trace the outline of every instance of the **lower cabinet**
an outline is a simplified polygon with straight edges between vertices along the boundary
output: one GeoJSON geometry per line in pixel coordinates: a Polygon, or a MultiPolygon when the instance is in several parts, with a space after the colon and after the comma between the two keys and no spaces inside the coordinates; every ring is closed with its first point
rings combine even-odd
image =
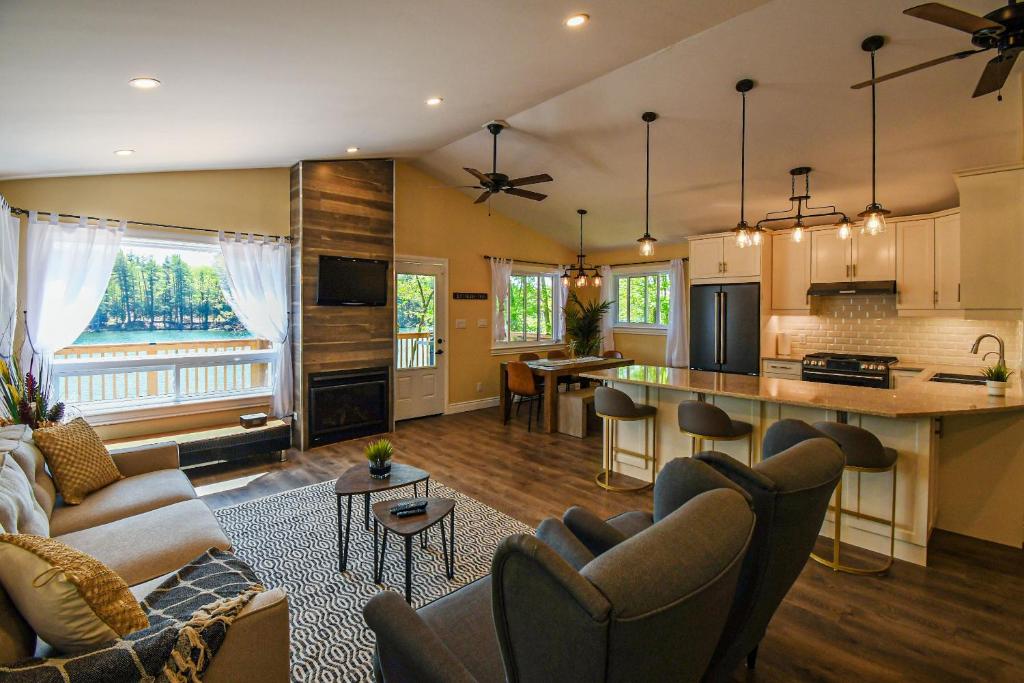
{"type": "Polygon", "coordinates": [[[802,367],[802,362],[797,360],[782,360],[766,358],[762,360],[762,375],[765,377],[785,379],[801,379],[802,367]]]}

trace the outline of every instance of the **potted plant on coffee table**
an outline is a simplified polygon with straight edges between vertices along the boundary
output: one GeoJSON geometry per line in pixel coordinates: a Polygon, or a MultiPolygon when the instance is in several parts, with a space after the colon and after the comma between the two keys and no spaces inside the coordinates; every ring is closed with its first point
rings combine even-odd
{"type": "Polygon", "coordinates": [[[1015,373],[1008,369],[1004,363],[1000,362],[993,366],[990,366],[982,370],[982,374],[986,379],[986,384],[989,396],[1004,396],[1009,378],[1015,373]]]}
{"type": "Polygon", "coordinates": [[[370,476],[375,479],[386,479],[390,477],[391,471],[391,461],[394,451],[393,446],[389,440],[382,438],[368,444],[365,449],[365,453],[368,461],[370,476]]]}

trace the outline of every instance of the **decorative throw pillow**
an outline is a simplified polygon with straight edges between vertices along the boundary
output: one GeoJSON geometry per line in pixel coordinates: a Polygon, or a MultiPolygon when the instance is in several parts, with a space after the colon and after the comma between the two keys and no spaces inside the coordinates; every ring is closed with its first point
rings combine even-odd
{"type": "Polygon", "coordinates": [[[33,432],[33,440],[42,452],[65,503],[74,505],[82,502],[85,496],[122,478],[111,456],[98,436],[84,419],[77,418],[68,423],[40,429],[33,432]]]}
{"type": "Polygon", "coordinates": [[[72,654],[86,650],[148,626],[148,619],[123,579],[96,559],[53,539],[25,534],[1,534],[0,539],[0,582],[22,616],[42,639],[63,653],[72,654]]]}

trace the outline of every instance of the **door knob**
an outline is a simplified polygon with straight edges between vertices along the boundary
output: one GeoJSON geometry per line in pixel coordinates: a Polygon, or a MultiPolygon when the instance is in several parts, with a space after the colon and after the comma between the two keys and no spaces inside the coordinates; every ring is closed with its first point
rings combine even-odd
{"type": "Polygon", "coordinates": [[[444,340],[440,338],[439,338],[436,340],[438,344],[444,343],[444,340]]]}

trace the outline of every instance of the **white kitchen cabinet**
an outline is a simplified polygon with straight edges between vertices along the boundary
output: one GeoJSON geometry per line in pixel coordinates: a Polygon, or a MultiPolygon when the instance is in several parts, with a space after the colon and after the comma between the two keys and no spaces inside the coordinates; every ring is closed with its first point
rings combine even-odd
{"type": "Polygon", "coordinates": [[[848,240],[839,240],[837,228],[811,231],[811,276],[814,283],[828,283],[833,282],[894,280],[896,275],[896,234],[891,228],[877,235],[862,235],[857,232],[848,240]]]}
{"type": "Polygon", "coordinates": [[[762,250],[760,246],[751,246],[742,249],[736,246],[734,237],[727,235],[693,239],[689,240],[689,264],[691,280],[748,280],[760,277],[762,250]]]}
{"type": "Polygon", "coordinates": [[[958,213],[939,217],[934,220],[934,266],[935,308],[944,310],[961,309],[961,240],[960,217],[958,213]]]}
{"type": "Polygon", "coordinates": [[[735,238],[721,238],[723,242],[723,274],[728,278],[751,277],[756,277],[760,275],[761,248],[757,246],[749,246],[745,248],[741,248],[736,245],[735,238]]]}
{"type": "Polygon", "coordinates": [[[724,261],[724,239],[720,237],[713,238],[689,240],[689,260],[690,276],[691,280],[710,278],[720,278],[722,274],[722,265],[724,261]]]}
{"type": "Polygon", "coordinates": [[[897,309],[925,310],[934,308],[935,296],[935,272],[936,268],[935,253],[935,221],[930,219],[899,222],[895,225],[897,264],[897,309]]]}
{"type": "MultiPolygon", "coordinates": [[[[851,240],[839,240],[837,229],[824,229],[810,232],[811,250],[811,277],[813,282],[820,283],[842,282],[850,280],[850,266],[852,255],[851,240]]],[[[807,236],[805,232],[805,241],[807,236]]]]}
{"type": "Polygon", "coordinates": [[[919,368],[908,368],[906,369],[894,369],[891,373],[891,383],[893,389],[905,387],[907,383],[912,381],[920,375],[923,370],[919,368]]]}
{"type": "Polygon", "coordinates": [[[772,234],[772,310],[808,311],[810,307],[807,292],[810,285],[810,240],[805,238],[799,242],[793,241],[790,233],[772,234]]]}
{"type": "Polygon", "coordinates": [[[771,377],[783,379],[801,379],[802,373],[802,362],[798,360],[786,360],[766,358],[762,360],[762,375],[765,377],[771,377]]]}

